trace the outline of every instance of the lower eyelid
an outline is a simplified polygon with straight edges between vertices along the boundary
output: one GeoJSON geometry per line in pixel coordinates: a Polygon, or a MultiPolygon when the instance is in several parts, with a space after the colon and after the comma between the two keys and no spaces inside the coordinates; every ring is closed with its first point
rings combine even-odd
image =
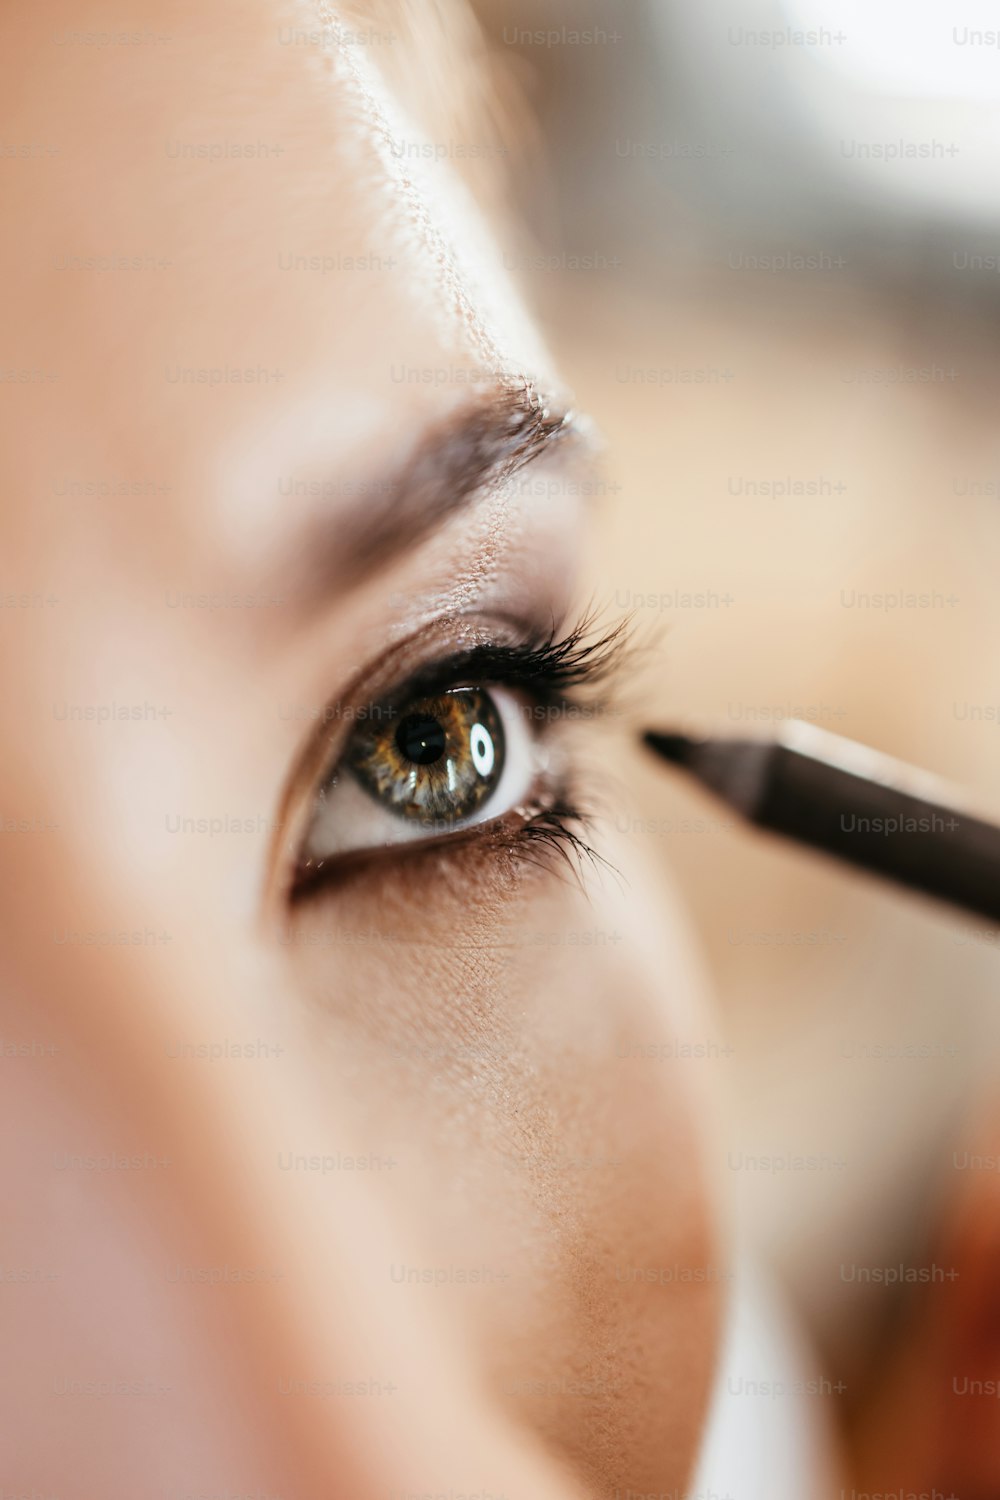
{"type": "MultiPolygon", "coordinates": [[[[562,790],[553,786],[535,789],[523,805],[481,822],[467,825],[445,837],[433,836],[393,846],[360,849],[300,867],[290,892],[292,905],[302,905],[336,891],[337,886],[363,878],[388,877],[391,872],[412,871],[417,862],[432,861],[435,871],[443,871],[452,861],[473,858],[493,858],[501,852],[506,862],[516,858],[533,825],[549,818],[554,808],[560,808],[558,833],[571,843],[576,837],[562,824],[579,818],[575,810],[564,807],[562,790]]],[[[553,824],[549,829],[550,842],[555,842],[557,831],[553,824]]]]}

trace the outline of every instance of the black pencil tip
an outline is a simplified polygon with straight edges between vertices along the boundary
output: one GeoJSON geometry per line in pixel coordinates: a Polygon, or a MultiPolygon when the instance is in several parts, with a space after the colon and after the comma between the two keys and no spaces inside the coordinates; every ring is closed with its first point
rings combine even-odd
{"type": "Polygon", "coordinates": [[[643,733],[642,738],[645,745],[662,758],[672,763],[685,766],[690,763],[692,753],[698,742],[682,734],[662,732],[649,730],[643,733]]]}

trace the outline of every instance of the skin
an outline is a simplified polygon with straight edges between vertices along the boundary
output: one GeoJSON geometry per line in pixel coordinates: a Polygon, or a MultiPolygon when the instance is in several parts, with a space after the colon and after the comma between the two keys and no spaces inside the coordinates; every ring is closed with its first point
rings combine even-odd
{"type": "MultiPolygon", "coordinates": [[[[130,5],[122,27],[168,39],[105,47],[65,39],[86,25],[76,5],[5,7],[3,141],[58,149],[0,162],[9,232],[0,243],[3,350],[0,543],[4,591],[34,601],[5,605],[0,636],[3,815],[1,944],[4,1070],[0,1117],[8,1205],[0,1241],[5,1319],[3,1478],[7,1489],[69,1495],[485,1493],[556,1497],[681,1489],[693,1465],[711,1380],[723,1282],[633,1279],[628,1270],[724,1268],[703,1166],[712,1105],[697,1068],[629,1061],[628,1046],[706,1034],[698,983],[670,897],[604,819],[591,837],[622,880],[585,866],[579,881],[485,841],[374,861],[290,910],[288,869],[311,809],[320,762],[343,744],[340,724],[317,743],[316,715],[355,683],[372,692],[387,653],[416,666],[425,647],[502,615],[569,620],[585,519],[569,486],[549,498],[499,489],[390,566],[307,607],[299,532],[349,538],[356,481],[381,474],[496,381],[559,384],[471,200],[442,163],[401,165],[386,145],[407,124],[361,48],[278,45],[279,25],[320,26],[316,12],[262,1],[130,5]],[[383,270],[321,274],[278,269],[284,253],[381,256],[383,270]],[[173,142],[281,144],[282,154],[228,161],[177,157],[173,142]],[[230,366],[281,373],[252,383],[182,383],[176,368],[230,366]],[[158,257],[156,270],[65,269],[64,257],[158,257]],[[401,367],[474,371],[481,385],[395,381],[401,367]],[[183,594],[252,594],[254,607],[185,606],[183,594]],[[250,1041],[255,1055],[208,1060],[182,1048],[250,1041]],[[177,819],[241,819],[237,832],[177,832],[177,819]],[[329,483],[322,499],[280,492],[290,475],[329,483]],[[369,1379],[382,1394],[332,1394],[328,1382],[369,1379]],[[139,1164],[89,1167],[75,1159],[110,1151],[139,1164]],[[295,1156],[334,1156],[333,1170],[284,1167],[295,1156]],[[100,705],[140,706],[137,717],[99,719],[100,705]],[[249,1283],[208,1278],[222,1267],[252,1269],[249,1283]],[[137,1382],[100,1395],[71,1381],[137,1382]]],[[[560,752],[590,765],[588,786],[616,801],[621,722],[583,722],[560,752]]]]}

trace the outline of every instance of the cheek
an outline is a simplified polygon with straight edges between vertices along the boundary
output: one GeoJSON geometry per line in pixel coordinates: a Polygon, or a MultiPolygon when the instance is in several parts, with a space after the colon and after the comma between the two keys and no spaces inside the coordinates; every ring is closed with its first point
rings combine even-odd
{"type": "Polygon", "coordinates": [[[706,1054],[710,1026],[699,1005],[698,984],[678,934],[670,934],[669,895],[657,887],[647,909],[645,881],[632,871],[624,891],[609,876],[585,898],[565,889],[524,913],[515,997],[528,1061],[523,1073],[511,1072],[507,1088],[519,1091],[518,1116],[534,1110],[539,1126],[529,1198],[538,1215],[535,1276],[548,1318],[524,1333],[513,1365],[522,1379],[511,1387],[524,1418],[546,1431],[604,1491],[682,1492],[695,1453],[711,1381],[721,1303],[729,1274],[717,1242],[706,1164],[719,1062],[706,1054]]]}
{"type": "Polygon", "coordinates": [[[582,890],[572,879],[497,866],[458,876],[446,860],[421,870],[419,919],[411,893],[376,900],[359,885],[308,918],[296,950],[302,983],[327,997],[315,1013],[315,1026],[340,1099],[348,1093],[359,1116],[358,1137],[399,1163],[381,1182],[400,1219],[400,1261],[389,1271],[387,1295],[420,1302],[457,1329],[493,1399],[594,1484],[643,1492],[682,1489],[694,1459],[711,1377],[720,1304],[728,1275],[716,1243],[703,1162],[718,1061],[703,1053],[710,1034],[681,938],[669,932],[669,897],[658,887],[646,906],[647,880],[631,871],[624,891],[610,875],[582,890]]]}

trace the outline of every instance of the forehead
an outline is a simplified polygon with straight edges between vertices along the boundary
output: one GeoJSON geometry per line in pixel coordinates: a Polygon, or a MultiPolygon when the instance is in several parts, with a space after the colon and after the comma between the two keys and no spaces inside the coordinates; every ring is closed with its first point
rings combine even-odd
{"type": "MultiPolygon", "coordinates": [[[[498,376],[545,378],[545,359],[503,273],[500,254],[452,164],[495,150],[488,140],[429,140],[384,82],[378,47],[406,47],[403,36],[339,21],[326,7],[259,0],[160,3],[138,0],[119,29],[84,30],[72,2],[8,8],[1,24],[8,77],[0,118],[0,178],[10,232],[0,245],[0,301],[6,337],[2,402],[8,492],[45,493],[50,520],[68,480],[91,483],[86,508],[115,514],[119,542],[139,520],[131,486],[142,486],[141,528],[171,531],[161,546],[220,552],[268,529],[292,468],[344,475],[407,447],[423,425],[469,399],[469,385],[498,376]]],[[[7,540],[34,523],[23,511],[0,519],[7,540]]],[[[59,521],[72,529],[81,515],[78,494],[59,521]]]]}

